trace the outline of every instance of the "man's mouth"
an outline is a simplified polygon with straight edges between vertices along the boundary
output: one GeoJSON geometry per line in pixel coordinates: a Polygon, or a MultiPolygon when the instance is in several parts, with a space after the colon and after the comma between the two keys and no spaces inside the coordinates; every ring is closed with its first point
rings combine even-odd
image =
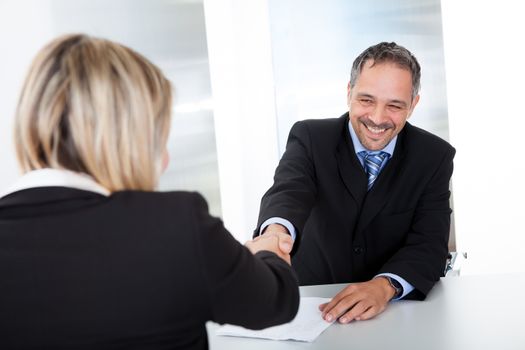
{"type": "Polygon", "coordinates": [[[382,133],[387,129],[385,128],[378,127],[367,125],[365,123],[366,128],[371,132],[378,135],[382,133]]]}

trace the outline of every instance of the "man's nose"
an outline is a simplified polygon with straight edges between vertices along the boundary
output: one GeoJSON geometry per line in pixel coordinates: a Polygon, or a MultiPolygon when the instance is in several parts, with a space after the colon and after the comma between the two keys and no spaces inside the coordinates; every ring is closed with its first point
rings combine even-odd
{"type": "Polygon", "coordinates": [[[386,112],[384,108],[380,106],[376,106],[371,112],[369,115],[369,119],[375,124],[377,125],[381,124],[387,119],[386,116],[386,112]]]}

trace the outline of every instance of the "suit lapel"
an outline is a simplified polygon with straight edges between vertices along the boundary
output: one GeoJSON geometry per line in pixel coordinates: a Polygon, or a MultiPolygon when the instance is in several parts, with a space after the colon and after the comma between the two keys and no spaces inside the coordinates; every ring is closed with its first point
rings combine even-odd
{"type": "Polygon", "coordinates": [[[348,130],[348,112],[345,115],[343,126],[343,134],[336,151],[336,157],[340,176],[346,188],[352,196],[357,202],[359,207],[362,203],[366,194],[367,178],[365,173],[357,158],[348,130]]]}
{"type": "MultiPolygon", "coordinates": [[[[406,149],[403,142],[404,136],[404,132],[400,132],[393,156],[382,170],[376,180],[372,189],[368,192],[364,201],[356,231],[359,232],[367,227],[388,201],[392,193],[391,189],[395,186],[396,182],[403,174],[404,168],[404,164],[403,160],[406,154],[406,149]]],[[[408,123],[405,128],[409,127],[408,123]]]]}

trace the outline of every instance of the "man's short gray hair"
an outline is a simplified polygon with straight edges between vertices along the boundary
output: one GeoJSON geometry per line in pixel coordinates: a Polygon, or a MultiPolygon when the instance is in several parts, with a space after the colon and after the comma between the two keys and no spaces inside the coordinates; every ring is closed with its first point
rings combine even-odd
{"type": "Polygon", "coordinates": [[[353,89],[363,68],[367,61],[371,60],[373,61],[372,65],[383,63],[394,63],[400,67],[408,70],[412,76],[412,99],[416,97],[419,91],[420,87],[421,68],[416,58],[410,51],[394,42],[389,43],[385,42],[378,43],[380,44],[369,47],[358,56],[354,61],[352,67],[350,79],[350,85],[353,89]]]}

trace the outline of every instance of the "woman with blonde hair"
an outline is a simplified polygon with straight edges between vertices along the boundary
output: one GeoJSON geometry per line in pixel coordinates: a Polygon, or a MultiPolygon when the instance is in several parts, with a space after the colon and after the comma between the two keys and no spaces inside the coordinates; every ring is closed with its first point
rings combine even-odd
{"type": "Polygon", "coordinates": [[[170,125],[171,101],[171,85],[158,68],[141,55],[122,45],[84,35],[68,35],[54,40],[41,50],[33,62],[21,93],[15,121],[16,153],[24,175],[0,197],[0,349],[150,349],[207,348],[206,320],[258,329],[290,321],[296,314],[299,301],[297,281],[289,265],[289,255],[282,254],[276,237],[261,238],[242,246],[228,233],[219,219],[209,216],[205,199],[195,192],[154,192],[157,181],[167,162],[166,144],[170,125]]]}

